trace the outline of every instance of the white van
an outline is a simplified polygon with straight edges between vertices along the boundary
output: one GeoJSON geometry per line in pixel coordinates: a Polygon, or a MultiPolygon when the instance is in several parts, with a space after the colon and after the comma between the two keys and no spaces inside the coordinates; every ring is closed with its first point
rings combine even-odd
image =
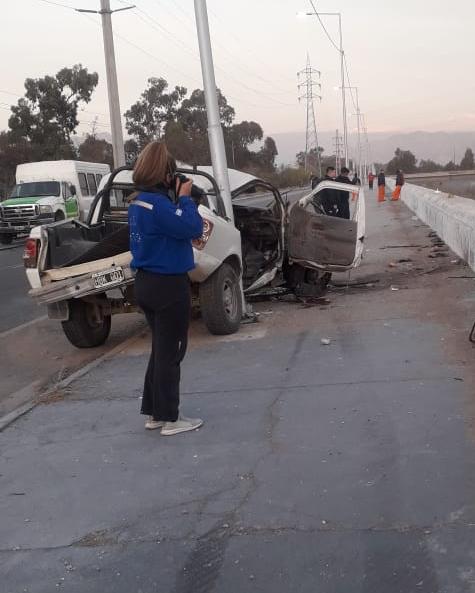
{"type": "Polygon", "coordinates": [[[8,199],[0,203],[0,243],[9,244],[18,234],[28,234],[32,227],[71,218],[86,220],[89,209],[102,177],[110,172],[110,167],[105,164],[68,160],[58,160],[19,164],[16,171],[16,183],[8,199]]]}

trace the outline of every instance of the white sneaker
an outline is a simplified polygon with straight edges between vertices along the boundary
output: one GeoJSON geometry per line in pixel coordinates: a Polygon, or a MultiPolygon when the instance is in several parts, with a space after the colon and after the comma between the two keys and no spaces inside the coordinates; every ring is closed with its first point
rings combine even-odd
{"type": "Polygon", "coordinates": [[[154,430],[160,428],[161,428],[167,423],[164,421],[157,421],[153,419],[153,416],[149,416],[147,421],[145,423],[145,428],[148,430],[154,430]]]}
{"type": "Polygon", "coordinates": [[[199,419],[185,418],[187,417],[180,416],[178,420],[174,422],[166,422],[163,427],[161,431],[161,435],[168,436],[178,434],[184,432],[191,431],[195,430],[203,425],[203,420],[199,419]]]}

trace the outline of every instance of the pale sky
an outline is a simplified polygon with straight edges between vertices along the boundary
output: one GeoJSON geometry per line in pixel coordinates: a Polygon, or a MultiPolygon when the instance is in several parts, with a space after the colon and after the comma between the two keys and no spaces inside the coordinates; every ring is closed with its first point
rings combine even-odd
{"type": "MultiPolygon", "coordinates": [[[[475,4],[474,0],[400,0],[393,2],[381,0],[315,0],[319,12],[342,12],[344,43],[352,85],[359,86],[361,109],[366,115],[368,131],[475,130],[475,79],[473,72],[475,49],[473,35],[475,4]]],[[[340,78],[339,55],[329,42],[315,17],[296,18],[297,11],[311,11],[309,0],[208,0],[217,83],[236,110],[236,121],[251,119],[261,123],[266,134],[303,131],[305,127],[305,107],[297,101],[297,71],[305,66],[307,51],[314,67],[321,71],[322,102],[316,105],[318,128],[323,131],[341,128],[340,78]]],[[[89,131],[95,115],[99,117],[99,132],[109,129],[103,49],[99,15],[83,16],[71,10],[36,0],[2,1],[2,32],[0,38],[2,69],[0,88],[0,129],[6,129],[9,113],[8,106],[22,94],[24,78],[56,73],[62,67],[80,63],[99,74],[99,83],[92,100],[81,115],[80,131],[89,131]]],[[[202,86],[192,0],[132,0],[139,10],[121,12],[113,16],[118,74],[122,113],[137,99],[151,76],[163,76],[171,85],[180,84],[191,90],[202,86]]],[[[99,8],[99,0],[53,0],[67,6],[94,9],[99,8]]],[[[328,30],[333,39],[338,40],[337,17],[325,17],[328,30]]],[[[129,4],[122,0],[111,0],[112,9],[129,4]]],[[[356,117],[350,116],[350,129],[356,126],[356,117]]],[[[349,115],[355,111],[349,100],[349,115]]]]}

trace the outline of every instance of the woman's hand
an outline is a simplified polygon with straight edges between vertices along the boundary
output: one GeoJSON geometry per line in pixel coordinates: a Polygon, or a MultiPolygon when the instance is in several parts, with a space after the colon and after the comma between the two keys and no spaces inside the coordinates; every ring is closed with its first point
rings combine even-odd
{"type": "Polygon", "coordinates": [[[182,183],[178,178],[176,181],[176,191],[178,192],[178,196],[180,197],[185,196],[191,196],[192,180],[186,180],[188,181],[182,183]]]}

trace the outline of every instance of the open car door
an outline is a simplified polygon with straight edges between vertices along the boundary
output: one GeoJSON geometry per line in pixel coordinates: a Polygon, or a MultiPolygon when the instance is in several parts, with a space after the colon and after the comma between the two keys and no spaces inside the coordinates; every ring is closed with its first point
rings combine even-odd
{"type": "Polygon", "coordinates": [[[337,182],[325,181],[316,186],[310,193],[293,204],[289,212],[288,243],[288,249],[290,261],[299,263],[304,266],[332,272],[344,271],[358,266],[362,257],[365,233],[365,212],[364,193],[361,187],[337,182]],[[327,215],[322,205],[324,197],[328,196],[328,190],[347,193],[351,211],[350,219],[327,215]]]}

